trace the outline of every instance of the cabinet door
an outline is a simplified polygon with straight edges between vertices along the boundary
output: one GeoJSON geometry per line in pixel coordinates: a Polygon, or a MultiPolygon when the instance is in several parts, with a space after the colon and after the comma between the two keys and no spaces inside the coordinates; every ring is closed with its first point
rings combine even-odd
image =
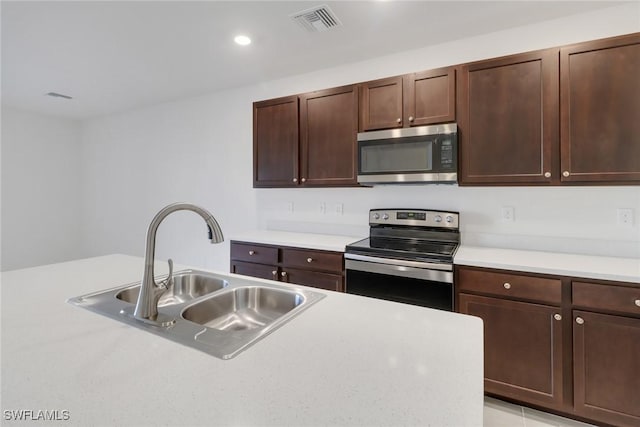
{"type": "Polygon", "coordinates": [[[563,181],[640,182],[640,33],[632,35],[581,44],[564,48],[560,50],[561,90],[561,168],[563,181]]]}
{"type": "Polygon", "coordinates": [[[301,182],[307,186],[319,185],[326,186],[357,185],[357,138],[358,120],[357,115],[358,103],[358,95],[357,86],[353,85],[305,94],[300,96],[300,131],[301,153],[301,182]]]}
{"type": "Polygon", "coordinates": [[[561,408],[563,401],[562,344],[562,323],[560,315],[560,309],[548,306],[465,294],[459,294],[459,304],[460,312],[480,317],[484,320],[485,370],[485,391],[491,393],[552,408],[561,408]]]}
{"type": "Polygon", "coordinates": [[[558,166],[551,163],[558,160],[554,154],[558,146],[558,50],[546,50],[475,63],[462,66],[460,75],[459,108],[458,114],[460,154],[460,184],[544,184],[558,179],[558,166]]]}
{"type": "Polygon", "coordinates": [[[403,127],[403,76],[399,76],[362,83],[360,87],[360,131],[366,131],[403,127]]]}
{"type": "Polygon", "coordinates": [[[278,268],[275,266],[259,264],[250,263],[238,261],[231,261],[231,273],[244,275],[259,278],[273,280],[278,280],[278,268]]]}
{"type": "Polygon", "coordinates": [[[574,345],[574,405],[576,414],[613,425],[630,427],[640,425],[640,350],[640,319],[574,311],[573,335],[574,345]]]}
{"type": "Polygon", "coordinates": [[[298,184],[298,96],[288,97],[253,103],[253,127],[254,187],[290,187],[298,184]]]}
{"type": "Polygon", "coordinates": [[[281,280],[292,284],[296,284],[313,287],[329,290],[341,292],[343,291],[343,276],[335,274],[324,273],[306,270],[293,269],[284,267],[281,276],[281,280]]]}
{"type": "Polygon", "coordinates": [[[455,69],[451,67],[425,71],[405,76],[404,95],[404,123],[410,126],[416,126],[455,121],[455,69]]]}

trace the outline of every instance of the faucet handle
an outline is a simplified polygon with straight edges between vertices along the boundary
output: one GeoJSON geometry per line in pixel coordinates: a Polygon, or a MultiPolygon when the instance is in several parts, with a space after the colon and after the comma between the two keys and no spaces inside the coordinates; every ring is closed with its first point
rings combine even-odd
{"type": "Polygon", "coordinates": [[[161,286],[167,289],[173,284],[173,263],[172,259],[168,259],[169,272],[167,278],[160,283],[159,286],[161,286]]]}

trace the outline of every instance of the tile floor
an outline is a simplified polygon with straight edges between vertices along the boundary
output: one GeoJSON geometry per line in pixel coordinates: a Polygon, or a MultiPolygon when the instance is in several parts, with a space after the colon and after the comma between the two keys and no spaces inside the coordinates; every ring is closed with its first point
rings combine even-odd
{"type": "Polygon", "coordinates": [[[540,411],[505,402],[494,398],[485,397],[484,412],[484,427],[594,427],[592,425],[540,411]]]}

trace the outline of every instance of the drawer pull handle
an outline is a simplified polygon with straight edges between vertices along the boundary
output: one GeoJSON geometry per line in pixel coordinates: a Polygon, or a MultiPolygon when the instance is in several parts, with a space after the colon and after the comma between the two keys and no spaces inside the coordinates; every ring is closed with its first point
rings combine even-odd
{"type": "Polygon", "coordinates": [[[251,256],[255,255],[255,251],[251,250],[248,252],[250,256],[251,256]]]}
{"type": "Polygon", "coordinates": [[[503,285],[505,289],[509,289],[511,288],[511,284],[507,282],[505,283],[503,284],[505,285],[503,285]]]}
{"type": "Polygon", "coordinates": [[[640,299],[636,299],[634,302],[636,306],[640,307],[640,299]]]}
{"type": "Polygon", "coordinates": [[[562,316],[559,314],[554,314],[554,319],[560,321],[558,320],[562,320],[562,316]]]}
{"type": "Polygon", "coordinates": [[[575,322],[576,320],[576,323],[580,325],[584,324],[584,319],[580,317],[576,317],[575,322]]]}
{"type": "MultiPolygon", "coordinates": [[[[306,261],[309,263],[311,263],[313,260],[310,256],[306,261]]],[[[637,300],[636,303],[639,303],[640,302],[640,300],[637,300]]],[[[637,304],[639,305],[640,305],[640,304],[637,304]]]]}

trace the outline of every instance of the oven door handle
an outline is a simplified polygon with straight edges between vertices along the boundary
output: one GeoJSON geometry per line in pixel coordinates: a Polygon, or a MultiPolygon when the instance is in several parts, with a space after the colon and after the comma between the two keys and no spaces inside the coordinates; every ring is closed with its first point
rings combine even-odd
{"type": "Polygon", "coordinates": [[[356,254],[346,253],[344,254],[345,260],[352,260],[370,262],[378,264],[385,264],[391,266],[400,266],[417,268],[422,269],[450,271],[454,270],[452,264],[444,264],[423,262],[403,260],[368,256],[356,254]]]}
{"type": "Polygon", "coordinates": [[[359,271],[376,274],[381,274],[391,276],[397,276],[444,283],[453,283],[453,272],[449,271],[435,270],[411,267],[404,266],[362,261],[350,259],[345,259],[345,269],[347,273],[346,289],[349,293],[349,271],[359,271]]]}

